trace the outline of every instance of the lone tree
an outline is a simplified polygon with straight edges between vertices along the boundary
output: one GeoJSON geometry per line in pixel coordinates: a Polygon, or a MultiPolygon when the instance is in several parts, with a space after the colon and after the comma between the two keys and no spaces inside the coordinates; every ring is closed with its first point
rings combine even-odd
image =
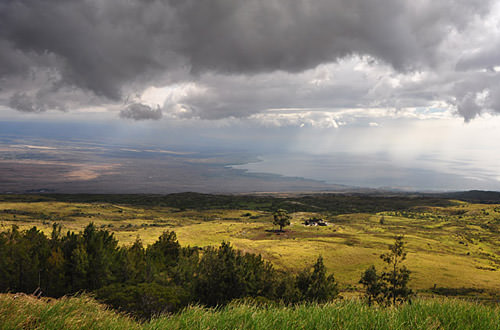
{"type": "Polygon", "coordinates": [[[290,218],[291,218],[287,211],[283,209],[279,209],[274,212],[273,217],[273,223],[274,225],[278,225],[280,227],[279,231],[281,232],[283,231],[283,227],[290,225],[290,218]]]}
{"type": "Polygon", "coordinates": [[[379,275],[373,265],[366,270],[362,275],[360,281],[365,287],[369,304],[376,302],[380,303],[385,302],[386,305],[394,305],[398,302],[404,302],[409,299],[410,295],[414,292],[407,286],[410,278],[410,271],[402,263],[406,258],[405,243],[402,236],[396,236],[394,244],[389,245],[389,252],[379,256],[387,265],[385,270],[379,275]]]}

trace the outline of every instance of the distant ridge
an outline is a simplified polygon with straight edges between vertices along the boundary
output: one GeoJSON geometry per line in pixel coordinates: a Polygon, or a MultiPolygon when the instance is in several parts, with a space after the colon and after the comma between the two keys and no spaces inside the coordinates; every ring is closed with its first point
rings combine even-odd
{"type": "Polygon", "coordinates": [[[447,198],[460,200],[477,203],[500,203],[500,192],[496,191],[469,190],[471,191],[455,192],[440,194],[438,195],[447,198]]]}

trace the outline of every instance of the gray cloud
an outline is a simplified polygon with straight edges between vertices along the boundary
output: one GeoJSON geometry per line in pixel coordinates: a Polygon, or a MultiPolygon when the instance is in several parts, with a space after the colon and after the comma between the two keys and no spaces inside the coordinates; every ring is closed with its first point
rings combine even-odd
{"type": "Polygon", "coordinates": [[[153,109],[149,106],[144,104],[138,103],[132,103],[120,111],[120,116],[121,118],[137,120],[158,120],[162,118],[162,113],[161,109],[153,109]]]}
{"type": "Polygon", "coordinates": [[[241,118],[272,109],[294,109],[298,111],[331,111],[335,109],[385,107],[393,108],[426,106],[438,97],[439,91],[435,87],[443,84],[442,80],[431,81],[428,77],[425,81],[414,82],[405,74],[399,74],[386,65],[371,58],[354,56],[340,61],[295,74],[280,72],[257,74],[250,77],[243,75],[203,74],[197,81],[199,88],[191,92],[182,91],[177,99],[167,99],[164,107],[165,113],[181,118],[221,119],[227,117],[241,118]],[[395,79],[402,85],[395,87],[391,84],[395,79]]]}
{"type": "MultiPolygon", "coordinates": [[[[30,90],[20,87],[11,94],[9,106],[24,111],[31,109],[37,112],[54,108],[65,108],[59,89],[63,86],[80,95],[90,91],[96,96],[120,102],[128,94],[152,85],[163,85],[176,82],[197,80],[206,73],[214,72],[223,75],[251,75],[278,71],[296,73],[355,54],[365,54],[389,64],[397,70],[403,72],[433,68],[443,61],[440,47],[451,31],[462,31],[476,16],[488,13],[493,0],[456,0],[403,2],[399,0],[275,0],[265,1],[257,0],[237,1],[215,0],[208,1],[190,0],[134,0],[130,1],[110,0],[9,0],[0,2],[0,88],[5,89],[10,79],[21,77],[30,90]],[[57,71],[56,78],[33,87],[31,75],[44,70],[57,71]],[[49,91],[43,90],[47,84],[57,87],[49,91]],[[43,97],[29,96],[41,92],[43,97]]],[[[184,105],[186,112],[204,118],[218,118],[226,116],[245,116],[269,107],[298,106],[315,106],[313,97],[302,97],[309,104],[291,104],[283,90],[275,93],[264,93],[258,101],[243,90],[239,96],[232,96],[215,83],[208,88],[214,93],[194,98],[184,105]]],[[[346,88],[333,94],[340,98],[342,93],[350,93],[346,88]]]]}
{"type": "Polygon", "coordinates": [[[453,87],[454,101],[458,112],[467,122],[484,112],[500,113],[500,73],[499,69],[500,63],[500,35],[494,35],[491,37],[487,35],[486,38],[489,41],[480,47],[474,47],[473,50],[466,53],[457,62],[456,67],[459,77],[453,87]]]}
{"type": "Polygon", "coordinates": [[[30,112],[34,113],[46,111],[45,105],[39,103],[31,97],[24,93],[15,93],[9,100],[8,105],[12,108],[20,111],[29,113],[30,112]]]}
{"type": "Polygon", "coordinates": [[[471,54],[468,54],[462,57],[457,63],[456,68],[460,71],[476,70],[481,69],[493,70],[495,66],[500,66],[500,39],[492,42],[482,49],[471,54]]]}
{"type": "Polygon", "coordinates": [[[475,72],[477,73],[468,75],[466,79],[454,85],[455,104],[458,112],[468,122],[483,112],[500,113],[500,75],[495,72],[475,72]]]}
{"type": "Polygon", "coordinates": [[[219,119],[229,117],[241,118],[273,108],[302,108],[306,109],[345,107],[353,107],[360,103],[371,87],[373,80],[367,79],[362,74],[350,72],[350,82],[343,81],[345,72],[335,72],[337,79],[322,86],[311,86],[310,80],[314,78],[315,73],[310,71],[304,73],[292,75],[283,72],[254,75],[251,79],[244,75],[233,75],[209,74],[201,76],[197,83],[204,87],[201,92],[185,93],[179,99],[172,102],[167,101],[164,107],[166,112],[181,118],[219,119]]]}
{"type": "Polygon", "coordinates": [[[256,72],[279,70],[295,72],[310,68],[320,63],[329,62],[353,53],[368,54],[383,60],[402,70],[418,68],[433,64],[437,59],[436,50],[451,29],[459,30],[465,27],[475,14],[483,14],[488,10],[490,1],[441,1],[436,4],[425,1],[405,2],[394,0],[318,0],[313,2],[300,0],[282,1],[234,1],[229,4],[225,0],[205,2],[189,0],[178,2],[177,10],[182,21],[187,23],[182,31],[183,43],[181,50],[195,70],[203,71],[208,69],[233,72],[256,72]]]}
{"type": "MultiPolygon", "coordinates": [[[[67,111],[66,105],[60,99],[64,100],[63,91],[58,91],[57,87],[53,85],[49,85],[41,88],[33,95],[31,95],[25,92],[15,92],[9,99],[8,107],[24,112],[41,113],[50,109],[53,110],[67,111]]],[[[71,99],[65,99],[66,103],[70,105],[71,99]]]]}

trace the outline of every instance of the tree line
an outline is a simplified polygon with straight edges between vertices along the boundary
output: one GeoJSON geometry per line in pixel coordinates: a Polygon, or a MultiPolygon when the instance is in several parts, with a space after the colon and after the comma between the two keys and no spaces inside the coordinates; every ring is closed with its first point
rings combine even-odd
{"type": "MultiPolygon", "coordinates": [[[[35,227],[22,231],[15,225],[9,230],[0,233],[0,292],[37,292],[50,297],[57,297],[83,292],[91,292],[99,300],[120,310],[145,319],[166,312],[174,312],[190,304],[213,306],[223,305],[235,299],[251,299],[255,302],[266,303],[278,302],[289,304],[310,301],[325,302],[338,297],[338,286],[333,275],[328,275],[321,255],[312,267],[307,267],[296,274],[277,270],[259,255],[250,253],[243,253],[224,241],[219,247],[181,247],[174,231],[164,231],[155,242],[145,247],[139,239],[129,246],[118,246],[118,241],[113,234],[91,223],[79,233],[69,232],[63,235],[61,226],[54,223],[50,236],[46,235],[35,227]]],[[[403,238],[398,235],[393,245],[389,245],[389,252],[380,256],[388,266],[380,274],[372,265],[362,274],[360,282],[365,288],[368,304],[390,305],[405,301],[413,292],[407,287],[411,272],[401,263],[407,258],[403,238]]]]}
{"type": "Polygon", "coordinates": [[[310,195],[281,197],[248,195],[230,195],[206,194],[190,192],[186,193],[176,193],[164,195],[130,194],[78,194],[8,195],[0,195],[0,202],[33,202],[56,201],[71,203],[106,203],[132,206],[138,206],[146,208],[153,207],[172,207],[181,210],[194,209],[198,210],[217,209],[240,209],[273,212],[278,209],[286,209],[291,212],[327,212],[331,215],[351,213],[375,213],[385,211],[407,210],[417,206],[449,206],[457,204],[449,200],[450,196],[446,195],[424,195],[390,194],[390,196],[371,194],[354,193],[314,194],[310,195]]]}
{"type": "Polygon", "coordinates": [[[93,293],[97,299],[118,309],[145,318],[164,312],[173,312],[190,304],[200,304],[208,306],[224,305],[234,299],[251,298],[261,302],[280,301],[288,304],[306,301],[324,302],[335,298],[339,292],[333,275],[328,276],[321,256],[314,264],[295,275],[277,270],[259,255],[240,252],[224,241],[219,247],[198,248],[194,247],[180,247],[174,231],[166,231],[152,244],[145,247],[138,238],[131,246],[118,246],[118,241],[108,230],[99,229],[91,223],[81,232],[61,233],[61,226],[54,224],[50,236],[46,235],[35,227],[22,231],[16,226],[0,234],[0,292],[42,292],[44,296],[57,297],[84,291],[93,293]]]}

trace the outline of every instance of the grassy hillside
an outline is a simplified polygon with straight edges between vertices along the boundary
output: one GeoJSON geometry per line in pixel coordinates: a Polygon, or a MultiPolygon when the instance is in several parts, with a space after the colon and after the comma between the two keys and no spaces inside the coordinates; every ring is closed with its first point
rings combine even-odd
{"type": "Polygon", "coordinates": [[[354,301],[341,301],[323,305],[301,305],[293,307],[258,307],[246,304],[232,304],[218,310],[192,307],[172,316],[162,316],[145,323],[140,323],[128,317],[109,310],[88,297],[64,298],[57,300],[44,300],[22,295],[0,294],[0,330],[31,329],[57,330],[66,329],[110,330],[115,329],[153,330],[166,329],[206,330],[213,329],[251,329],[255,330],[264,329],[354,329],[358,330],[369,329],[413,330],[418,329],[453,329],[496,330],[500,329],[500,309],[463,301],[451,300],[418,300],[400,307],[383,309],[371,308],[360,302],[354,301]]]}
{"type": "Polygon", "coordinates": [[[164,196],[124,195],[29,195],[25,196],[7,195],[0,197],[0,230],[5,230],[15,224],[25,229],[36,225],[49,235],[53,221],[62,224],[63,230],[78,231],[91,222],[114,233],[122,244],[131,244],[138,236],[146,244],[153,243],[164,230],[175,230],[181,244],[195,246],[217,245],[228,240],[238,249],[261,254],[278,268],[295,271],[313,263],[318,255],[322,255],[326,265],[340,283],[345,296],[359,289],[358,282],[361,272],[372,264],[383,266],[379,257],[397,234],[404,234],[408,245],[408,267],[413,271],[410,286],[416,289],[448,294],[470,294],[476,297],[485,296],[498,300],[500,288],[500,204],[475,204],[438,198],[353,196],[339,195],[290,196],[279,198],[268,196],[226,196],[191,194],[177,194],[164,196]],[[282,206],[292,212],[291,226],[284,233],[278,234],[272,231],[272,210],[282,206]],[[330,223],[328,227],[305,227],[303,221],[311,217],[322,217],[330,223]]]}

